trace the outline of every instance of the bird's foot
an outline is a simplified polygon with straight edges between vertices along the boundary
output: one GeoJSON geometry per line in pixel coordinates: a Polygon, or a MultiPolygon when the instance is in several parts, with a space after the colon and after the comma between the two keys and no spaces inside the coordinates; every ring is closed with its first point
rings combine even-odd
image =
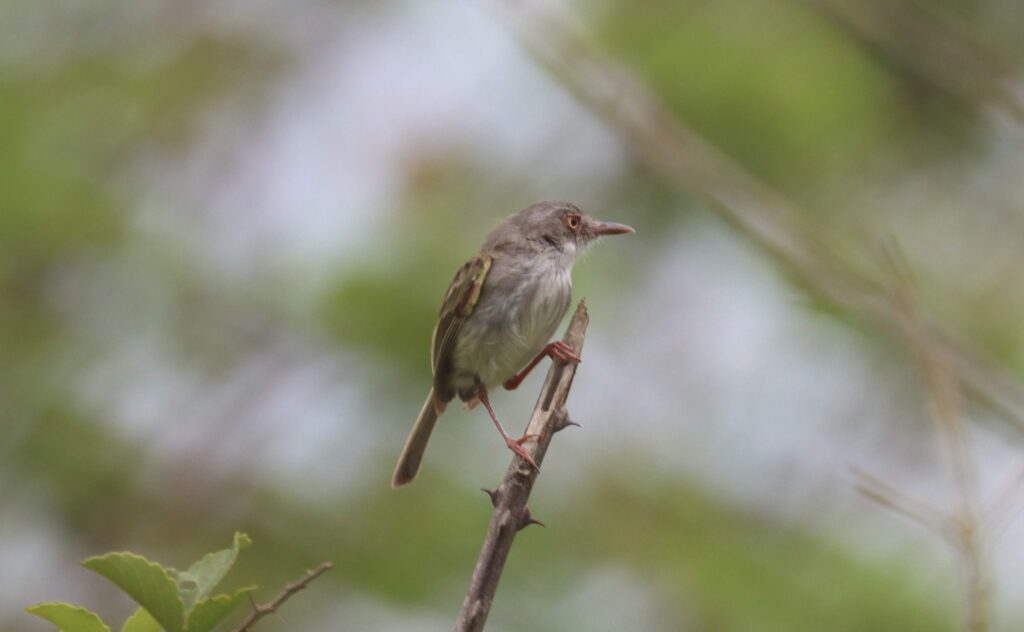
{"type": "Polygon", "coordinates": [[[580,363],[581,359],[569,345],[562,341],[554,341],[545,346],[545,350],[546,354],[553,358],[566,363],[571,362],[576,363],[580,363]]]}
{"type": "Polygon", "coordinates": [[[507,390],[515,390],[525,378],[539,362],[545,356],[550,357],[554,360],[566,363],[572,362],[577,363],[581,362],[581,359],[575,351],[566,343],[562,341],[555,341],[547,344],[534,358],[529,364],[511,378],[504,382],[503,386],[507,390]]]}
{"type": "Polygon", "coordinates": [[[522,444],[532,439],[534,439],[539,435],[531,434],[527,434],[517,439],[506,436],[505,439],[507,447],[539,472],[539,467],[530,454],[525,449],[522,444]]]}

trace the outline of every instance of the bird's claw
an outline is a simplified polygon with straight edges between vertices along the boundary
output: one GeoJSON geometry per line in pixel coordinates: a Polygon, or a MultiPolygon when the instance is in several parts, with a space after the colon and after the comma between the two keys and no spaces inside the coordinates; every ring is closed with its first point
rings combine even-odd
{"type": "Polygon", "coordinates": [[[581,359],[568,344],[562,341],[556,341],[549,344],[547,350],[549,356],[562,362],[567,363],[569,362],[580,363],[581,359]]]}
{"type": "Polygon", "coordinates": [[[523,448],[522,444],[529,440],[537,437],[539,435],[531,434],[527,434],[517,439],[506,437],[506,444],[508,448],[525,461],[537,471],[539,472],[539,467],[530,454],[523,448]]]}

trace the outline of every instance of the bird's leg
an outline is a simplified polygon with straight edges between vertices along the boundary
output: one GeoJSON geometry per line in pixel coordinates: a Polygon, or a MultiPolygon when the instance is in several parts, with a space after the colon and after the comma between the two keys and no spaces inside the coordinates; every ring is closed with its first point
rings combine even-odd
{"type": "Polygon", "coordinates": [[[512,438],[505,430],[494,412],[489,401],[485,387],[482,385],[478,385],[477,397],[485,407],[499,432],[505,441],[508,448],[532,466],[535,470],[539,471],[539,467],[531,456],[521,445],[529,440],[536,437],[538,435],[526,434],[517,439],[512,438]]]}
{"type": "Polygon", "coordinates": [[[581,362],[580,358],[569,345],[562,341],[554,341],[546,345],[528,365],[507,381],[503,385],[506,390],[515,390],[525,378],[544,357],[550,357],[555,360],[565,363],[570,362],[581,362]]]}

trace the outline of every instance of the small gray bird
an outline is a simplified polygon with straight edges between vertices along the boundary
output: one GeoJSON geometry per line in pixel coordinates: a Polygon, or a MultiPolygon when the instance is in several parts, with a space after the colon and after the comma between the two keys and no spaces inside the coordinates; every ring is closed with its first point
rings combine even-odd
{"type": "Polygon", "coordinates": [[[568,202],[539,202],[504,219],[487,237],[479,252],[459,269],[447,290],[432,339],[433,386],[408,437],[392,478],[393,488],[412,482],[417,474],[425,448],[438,417],[456,395],[470,408],[482,402],[509,449],[536,468],[536,464],[522,445],[534,436],[511,438],[497,418],[488,400],[488,390],[502,384],[508,390],[515,389],[545,355],[563,362],[580,360],[562,341],[548,342],[568,309],[571,297],[571,271],[576,257],[599,236],[635,232],[629,225],[598,221],[568,202]]]}

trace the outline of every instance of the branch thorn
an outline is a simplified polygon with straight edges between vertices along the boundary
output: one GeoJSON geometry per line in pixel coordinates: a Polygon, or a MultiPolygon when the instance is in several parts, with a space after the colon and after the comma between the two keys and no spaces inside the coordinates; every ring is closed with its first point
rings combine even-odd
{"type": "Polygon", "coordinates": [[[499,488],[490,489],[486,488],[481,488],[481,492],[482,491],[487,494],[490,499],[492,506],[497,506],[499,498],[499,488]]]}
{"type": "Polygon", "coordinates": [[[542,522],[533,517],[531,513],[527,507],[519,526],[517,530],[521,530],[531,525],[535,524],[546,528],[546,525],[542,522]]]}
{"type": "Polygon", "coordinates": [[[571,419],[566,409],[562,408],[556,413],[556,417],[553,421],[553,432],[556,433],[571,426],[580,427],[582,426],[571,419]]]}

